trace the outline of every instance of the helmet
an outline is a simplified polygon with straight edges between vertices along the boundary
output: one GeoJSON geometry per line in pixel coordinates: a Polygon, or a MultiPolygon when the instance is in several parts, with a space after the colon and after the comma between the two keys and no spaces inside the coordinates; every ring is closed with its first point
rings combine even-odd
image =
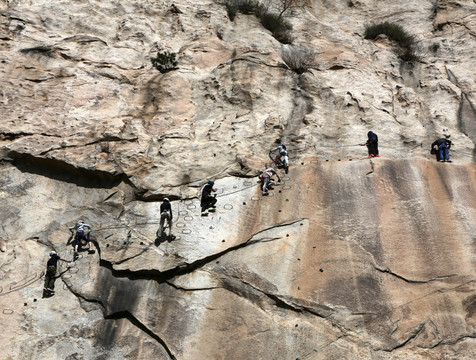
{"type": "Polygon", "coordinates": [[[78,220],[78,223],[84,223],[84,221],[82,220],[78,220]]]}
{"type": "Polygon", "coordinates": [[[207,183],[211,185],[214,185],[214,180],[209,180],[207,183]]]}
{"type": "Polygon", "coordinates": [[[164,198],[163,201],[165,202],[169,202],[169,199],[168,198],[164,198]]]}
{"type": "Polygon", "coordinates": [[[280,155],[283,156],[287,155],[287,151],[283,149],[283,150],[280,151],[280,155]]]}
{"type": "Polygon", "coordinates": [[[48,254],[51,256],[57,255],[56,254],[56,252],[54,251],[52,251],[48,254]]]}

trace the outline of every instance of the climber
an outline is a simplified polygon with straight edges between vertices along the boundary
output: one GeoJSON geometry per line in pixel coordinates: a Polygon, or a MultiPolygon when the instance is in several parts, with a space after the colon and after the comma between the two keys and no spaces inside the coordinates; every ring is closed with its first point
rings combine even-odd
{"type": "Polygon", "coordinates": [[[379,157],[378,146],[378,138],[377,134],[376,134],[371,131],[370,130],[367,134],[368,138],[367,142],[365,144],[361,144],[367,146],[368,150],[368,156],[369,158],[374,157],[379,157]]]}
{"type": "Polygon", "coordinates": [[[274,183],[273,175],[276,175],[278,178],[278,182],[282,181],[274,168],[270,167],[263,171],[259,171],[259,178],[262,184],[262,195],[268,195],[268,191],[274,183]]]}
{"type": "Polygon", "coordinates": [[[275,148],[270,151],[269,156],[271,159],[279,169],[284,168],[286,175],[288,172],[289,165],[288,152],[285,145],[281,144],[275,148]],[[273,159],[271,155],[271,154],[277,150],[277,154],[275,158],[273,159]]]}
{"type": "Polygon", "coordinates": [[[78,250],[81,246],[81,240],[85,240],[87,242],[88,246],[88,253],[94,253],[95,251],[92,247],[92,243],[89,237],[89,233],[85,234],[85,227],[89,228],[91,231],[91,226],[85,223],[81,220],[79,220],[76,224],[75,226],[69,227],[69,231],[70,230],[72,234],[76,229],[76,233],[74,239],[74,259],[77,259],[78,255],[78,250]]]}
{"type": "Polygon", "coordinates": [[[432,143],[431,148],[434,154],[435,153],[436,153],[437,161],[442,162],[451,162],[451,160],[449,160],[449,149],[451,148],[452,144],[451,140],[449,140],[450,136],[450,135],[445,134],[444,137],[439,139],[432,143]]]}
{"type": "Polygon", "coordinates": [[[57,255],[56,251],[50,251],[50,258],[47,262],[47,268],[45,276],[44,291],[44,295],[54,295],[54,289],[55,285],[54,285],[56,278],[57,265],[58,259],[65,262],[70,263],[73,261],[64,259],[57,255]]]}
{"type": "Polygon", "coordinates": [[[164,228],[164,224],[166,219],[169,229],[169,236],[171,236],[172,222],[173,217],[172,210],[170,202],[168,198],[165,198],[160,206],[160,225],[157,234],[157,238],[161,238],[164,228]]]}
{"type": "Polygon", "coordinates": [[[209,180],[202,190],[201,203],[201,212],[204,213],[208,208],[212,209],[209,211],[214,211],[216,202],[217,202],[216,195],[217,194],[213,195],[210,193],[218,191],[216,190],[218,189],[213,187],[214,183],[214,181],[213,180],[209,180]]]}

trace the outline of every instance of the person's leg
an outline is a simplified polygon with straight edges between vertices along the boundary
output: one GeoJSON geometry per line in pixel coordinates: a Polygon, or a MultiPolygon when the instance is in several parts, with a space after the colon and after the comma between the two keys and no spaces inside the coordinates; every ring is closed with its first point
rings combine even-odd
{"type": "Polygon", "coordinates": [[[48,289],[50,278],[48,272],[48,270],[45,275],[44,288],[46,290],[48,289]]]}
{"type": "Polygon", "coordinates": [[[49,266],[47,270],[46,276],[45,279],[45,285],[46,289],[51,291],[54,290],[54,286],[56,273],[56,268],[53,266],[49,266]]]}
{"type": "Polygon", "coordinates": [[[163,232],[164,226],[165,218],[161,213],[160,222],[160,223],[157,235],[159,236],[157,237],[161,237],[163,232]]]}
{"type": "Polygon", "coordinates": [[[289,160],[287,155],[285,156],[284,157],[284,165],[286,168],[289,167],[289,160]]]}
{"type": "Polygon", "coordinates": [[[168,213],[167,220],[169,228],[169,237],[171,234],[172,224],[172,220],[169,214],[168,213]]]}
{"type": "Polygon", "coordinates": [[[448,161],[449,161],[449,152],[447,147],[444,148],[445,160],[448,161]]]}
{"type": "Polygon", "coordinates": [[[265,177],[263,183],[262,190],[262,194],[266,194],[267,192],[269,181],[269,177],[265,177]]]}
{"type": "Polygon", "coordinates": [[[376,142],[375,145],[375,153],[374,151],[375,156],[379,156],[378,146],[378,142],[376,142]]]}
{"type": "Polygon", "coordinates": [[[75,236],[75,241],[74,252],[77,253],[80,245],[80,238],[77,232],[75,236]]]}
{"type": "Polygon", "coordinates": [[[376,146],[377,146],[376,142],[372,142],[371,145],[371,154],[372,156],[376,156],[377,154],[376,146]]]}
{"type": "Polygon", "coordinates": [[[438,153],[439,151],[439,161],[444,161],[445,157],[444,159],[444,153],[443,146],[440,145],[439,148],[438,153]]]}

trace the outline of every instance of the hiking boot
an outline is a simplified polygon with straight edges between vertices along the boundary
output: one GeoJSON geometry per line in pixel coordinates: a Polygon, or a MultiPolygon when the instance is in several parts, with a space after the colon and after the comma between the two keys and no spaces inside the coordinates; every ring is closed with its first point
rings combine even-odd
{"type": "Polygon", "coordinates": [[[375,155],[371,154],[368,156],[369,158],[374,157],[374,156],[375,155]]]}
{"type": "Polygon", "coordinates": [[[381,156],[377,154],[376,156],[375,154],[375,157],[379,157],[381,156]]]}

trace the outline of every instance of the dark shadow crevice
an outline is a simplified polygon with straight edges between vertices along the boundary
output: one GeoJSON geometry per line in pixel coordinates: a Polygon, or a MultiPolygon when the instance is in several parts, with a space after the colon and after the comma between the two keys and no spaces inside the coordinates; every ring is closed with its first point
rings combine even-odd
{"type": "Polygon", "coordinates": [[[105,316],[105,320],[111,320],[126,319],[132,324],[136,327],[141,330],[162,345],[168,355],[172,360],[176,360],[176,357],[172,353],[170,349],[167,345],[166,342],[151,330],[128,311],[121,311],[105,316]]]}

